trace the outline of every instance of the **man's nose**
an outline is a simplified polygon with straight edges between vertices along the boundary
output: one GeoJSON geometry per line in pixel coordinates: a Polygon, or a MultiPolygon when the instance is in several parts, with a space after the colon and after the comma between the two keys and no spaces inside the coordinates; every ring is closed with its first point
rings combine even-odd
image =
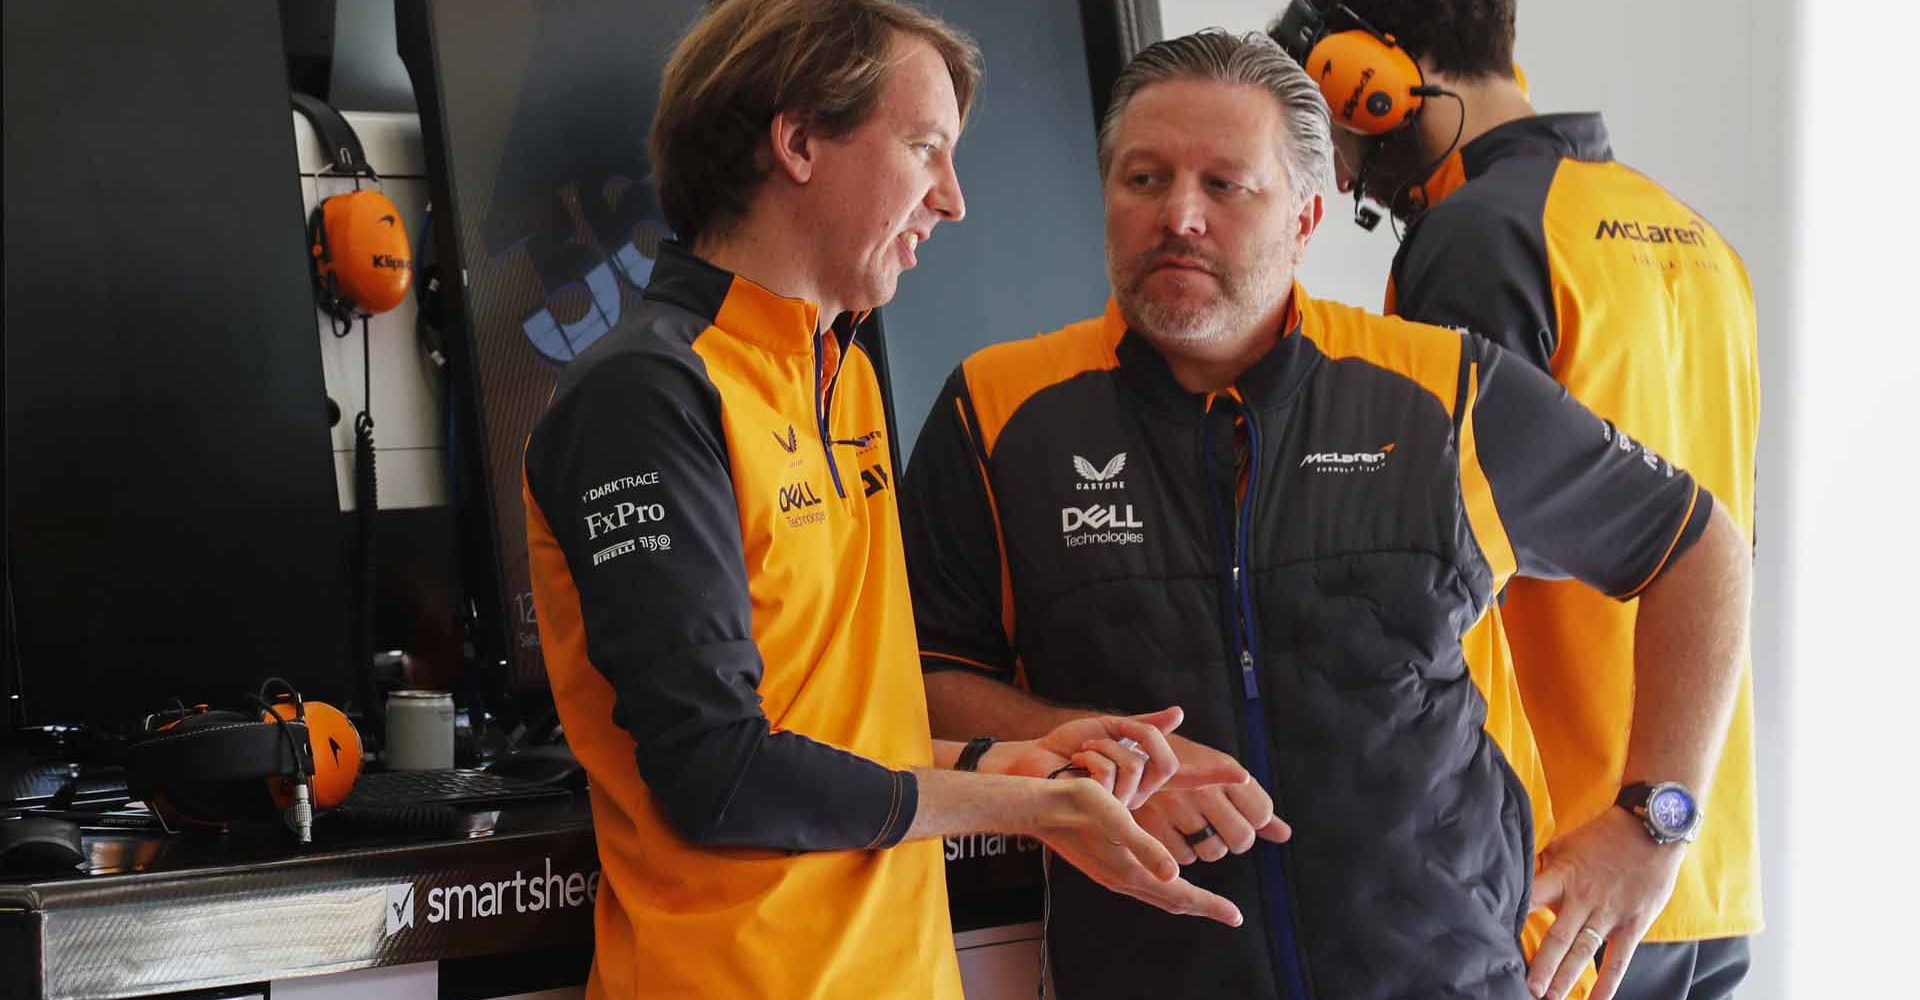
{"type": "Polygon", "coordinates": [[[1161,226],[1170,234],[1182,236],[1197,236],[1205,234],[1207,227],[1206,217],[1207,201],[1196,179],[1182,178],[1169,185],[1161,206],[1161,226]]]}
{"type": "Polygon", "coordinates": [[[952,159],[946,158],[935,184],[925,200],[927,207],[946,221],[957,222],[962,220],[966,213],[965,201],[952,159]]]}

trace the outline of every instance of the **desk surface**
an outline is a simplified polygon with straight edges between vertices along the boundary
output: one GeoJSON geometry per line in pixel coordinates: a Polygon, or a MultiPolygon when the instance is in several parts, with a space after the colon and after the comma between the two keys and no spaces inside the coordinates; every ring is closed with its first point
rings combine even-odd
{"type": "Polygon", "coordinates": [[[564,802],[525,804],[469,813],[474,836],[462,837],[325,836],[317,830],[315,845],[300,849],[279,836],[207,838],[108,833],[87,835],[88,872],[0,881],[0,954],[28,959],[39,969],[43,993],[48,998],[128,996],[247,983],[276,978],[566,946],[590,941],[599,867],[585,797],[564,802]]]}

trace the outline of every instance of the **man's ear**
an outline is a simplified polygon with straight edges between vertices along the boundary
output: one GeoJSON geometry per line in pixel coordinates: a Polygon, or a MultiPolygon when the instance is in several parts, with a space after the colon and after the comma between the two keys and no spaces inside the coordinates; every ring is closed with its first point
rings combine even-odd
{"type": "Polygon", "coordinates": [[[1323,219],[1324,213],[1324,196],[1316,191],[1303,200],[1297,218],[1296,245],[1296,264],[1303,260],[1307,246],[1323,219]]]}
{"type": "Polygon", "coordinates": [[[792,112],[783,110],[774,115],[768,127],[773,170],[785,175],[796,184],[805,184],[811,179],[818,136],[809,120],[792,112]]]}

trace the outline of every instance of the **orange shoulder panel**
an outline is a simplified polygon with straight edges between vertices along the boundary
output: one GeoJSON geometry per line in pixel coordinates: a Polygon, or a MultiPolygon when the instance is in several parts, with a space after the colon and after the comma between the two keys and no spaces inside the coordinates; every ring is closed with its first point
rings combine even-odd
{"type": "Polygon", "coordinates": [[[1105,315],[1075,323],[1053,332],[984,348],[962,363],[968,390],[981,426],[976,429],[985,453],[990,456],[1007,421],[1029,399],[1040,391],[1084,372],[1117,368],[1115,348],[1126,329],[1115,303],[1109,302],[1105,315]]]}
{"type": "Polygon", "coordinates": [[[1312,299],[1296,284],[1292,298],[1302,318],[1301,329],[1330,360],[1356,358],[1414,381],[1435,396],[1449,414],[1454,413],[1462,349],[1461,334],[1444,328],[1374,314],[1349,305],[1312,299]]]}
{"type": "Polygon", "coordinates": [[[1460,423],[1459,440],[1460,485],[1471,528],[1493,575],[1491,592],[1497,594],[1517,570],[1517,559],[1494,500],[1491,484],[1479,459],[1473,411],[1479,380],[1479,364],[1474,362],[1467,380],[1466,416],[1460,423]]]}

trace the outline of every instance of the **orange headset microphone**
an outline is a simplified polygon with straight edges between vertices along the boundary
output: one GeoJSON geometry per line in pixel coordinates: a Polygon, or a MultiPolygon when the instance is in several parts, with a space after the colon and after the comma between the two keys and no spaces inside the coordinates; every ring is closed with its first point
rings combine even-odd
{"type": "Polygon", "coordinates": [[[402,302],[412,282],[412,255],[404,221],[394,203],[378,190],[359,187],[361,177],[377,183],[380,177],[366,160],[363,147],[347,120],[331,107],[307,94],[292,92],[292,107],[311,121],[329,158],[321,173],[354,178],[355,191],[323,199],[309,218],[309,252],[320,305],[340,324],[357,316],[380,315],[402,302]]]}

